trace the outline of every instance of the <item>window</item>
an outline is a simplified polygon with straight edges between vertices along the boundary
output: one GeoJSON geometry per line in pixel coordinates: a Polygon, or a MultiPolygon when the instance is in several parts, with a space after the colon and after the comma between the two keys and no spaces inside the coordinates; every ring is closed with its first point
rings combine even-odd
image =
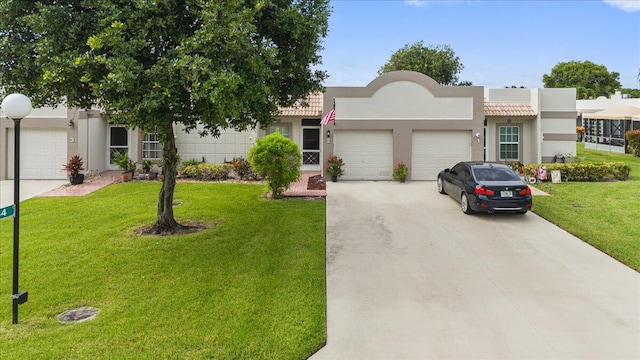
{"type": "Polygon", "coordinates": [[[159,160],[162,158],[162,154],[163,146],[158,139],[158,135],[155,133],[148,133],[144,135],[143,142],[143,159],[159,160]]]}
{"type": "Polygon", "coordinates": [[[287,138],[291,139],[291,133],[290,129],[291,125],[289,124],[276,123],[268,126],[267,133],[267,134],[271,134],[277,132],[275,131],[279,131],[281,135],[282,135],[287,138]]]}
{"type": "Polygon", "coordinates": [[[456,177],[460,179],[467,180],[470,178],[470,172],[466,165],[464,164],[458,164],[451,169],[451,171],[456,177]]]}
{"type": "Polygon", "coordinates": [[[520,128],[517,126],[499,126],[499,160],[504,161],[519,161],[519,147],[520,143],[519,140],[519,136],[520,128]]]}

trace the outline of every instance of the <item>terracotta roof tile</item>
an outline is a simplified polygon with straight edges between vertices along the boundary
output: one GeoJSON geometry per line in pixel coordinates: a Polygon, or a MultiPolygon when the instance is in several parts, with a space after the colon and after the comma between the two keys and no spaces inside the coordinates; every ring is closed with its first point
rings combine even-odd
{"type": "Polygon", "coordinates": [[[529,103],[513,103],[493,102],[489,102],[485,101],[484,106],[484,110],[485,116],[509,116],[513,117],[520,116],[526,117],[535,116],[537,115],[529,103]]]}
{"type": "Polygon", "coordinates": [[[280,116],[305,117],[322,117],[323,101],[323,93],[316,93],[308,96],[306,100],[308,104],[308,107],[303,107],[299,102],[290,107],[283,108],[279,108],[280,116]]]}

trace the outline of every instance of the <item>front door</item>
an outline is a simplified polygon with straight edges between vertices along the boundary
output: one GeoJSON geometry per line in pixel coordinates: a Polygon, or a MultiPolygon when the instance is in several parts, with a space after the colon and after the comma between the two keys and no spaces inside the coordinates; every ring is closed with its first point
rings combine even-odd
{"type": "Polygon", "coordinates": [[[108,141],[109,147],[108,155],[109,157],[108,161],[109,169],[114,170],[119,169],[117,165],[114,162],[114,158],[116,153],[124,154],[128,149],[128,131],[125,126],[113,125],[109,125],[109,131],[108,133],[109,137],[108,141]]]}
{"type": "Polygon", "coordinates": [[[320,147],[321,143],[321,129],[318,122],[316,126],[317,119],[312,126],[307,125],[310,121],[303,120],[302,133],[302,154],[303,158],[301,170],[321,170],[321,151],[320,147]]]}

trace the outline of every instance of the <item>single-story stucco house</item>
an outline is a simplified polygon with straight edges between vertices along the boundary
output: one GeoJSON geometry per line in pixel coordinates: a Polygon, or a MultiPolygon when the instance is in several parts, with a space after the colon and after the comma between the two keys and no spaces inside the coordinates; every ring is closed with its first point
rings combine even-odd
{"type": "MultiPolygon", "coordinates": [[[[322,171],[328,155],[336,154],[346,161],[344,180],[391,180],[394,163],[402,161],[410,168],[408,180],[433,180],[441,169],[466,160],[485,160],[530,163],[550,162],[558,154],[575,153],[576,90],[572,89],[485,89],[480,86],[458,87],[442,86],[429,77],[418,72],[402,71],[383,74],[364,87],[328,87],[324,94],[311,94],[307,100],[308,106],[297,106],[281,109],[278,119],[264,130],[248,131],[224,131],[219,138],[201,137],[196,132],[186,133],[177,124],[175,128],[178,151],[182,159],[197,159],[213,163],[229,162],[235,157],[244,157],[256,138],[277,131],[297,142],[303,154],[302,170],[322,171]],[[321,118],[335,106],[335,121],[321,126],[321,118]]],[[[117,168],[112,162],[114,152],[127,149],[132,158],[140,162],[144,159],[159,160],[162,147],[153,134],[143,134],[140,130],[109,124],[101,111],[68,109],[61,106],[55,109],[47,108],[36,109],[21,123],[21,177],[25,179],[63,179],[67,176],[61,167],[71,155],[78,154],[84,158],[86,171],[90,174],[117,168]]],[[[0,122],[0,179],[12,179],[13,122],[3,116],[0,122]]]]}
{"type": "Polygon", "coordinates": [[[626,131],[640,129],[640,99],[636,98],[631,98],[617,91],[608,98],[603,96],[593,99],[589,99],[577,100],[576,105],[578,116],[577,126],[583,126],[584,130],[584,140],[586,148],[613,152],[624,153],[628,151],[625,136],[626,131]]]}

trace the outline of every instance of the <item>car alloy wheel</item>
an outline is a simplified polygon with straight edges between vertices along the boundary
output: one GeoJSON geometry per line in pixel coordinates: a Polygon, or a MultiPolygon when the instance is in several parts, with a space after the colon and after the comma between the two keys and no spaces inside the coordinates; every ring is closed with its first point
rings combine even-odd
{"type": "Polygon", "coordinates": [[[466,193],[462,193],[461,198],[461,207],[462,211],[466,214],[472,214],[473,212],[469,205],[468,197],[466,193]]]}
{"type": "Polygon", "coordinates": [[[443,181],[441,177],[438,177],[437,180],[437,184],[438,192],[441,194],[446,194],[446,193],[443,186],[443,181]]]}

